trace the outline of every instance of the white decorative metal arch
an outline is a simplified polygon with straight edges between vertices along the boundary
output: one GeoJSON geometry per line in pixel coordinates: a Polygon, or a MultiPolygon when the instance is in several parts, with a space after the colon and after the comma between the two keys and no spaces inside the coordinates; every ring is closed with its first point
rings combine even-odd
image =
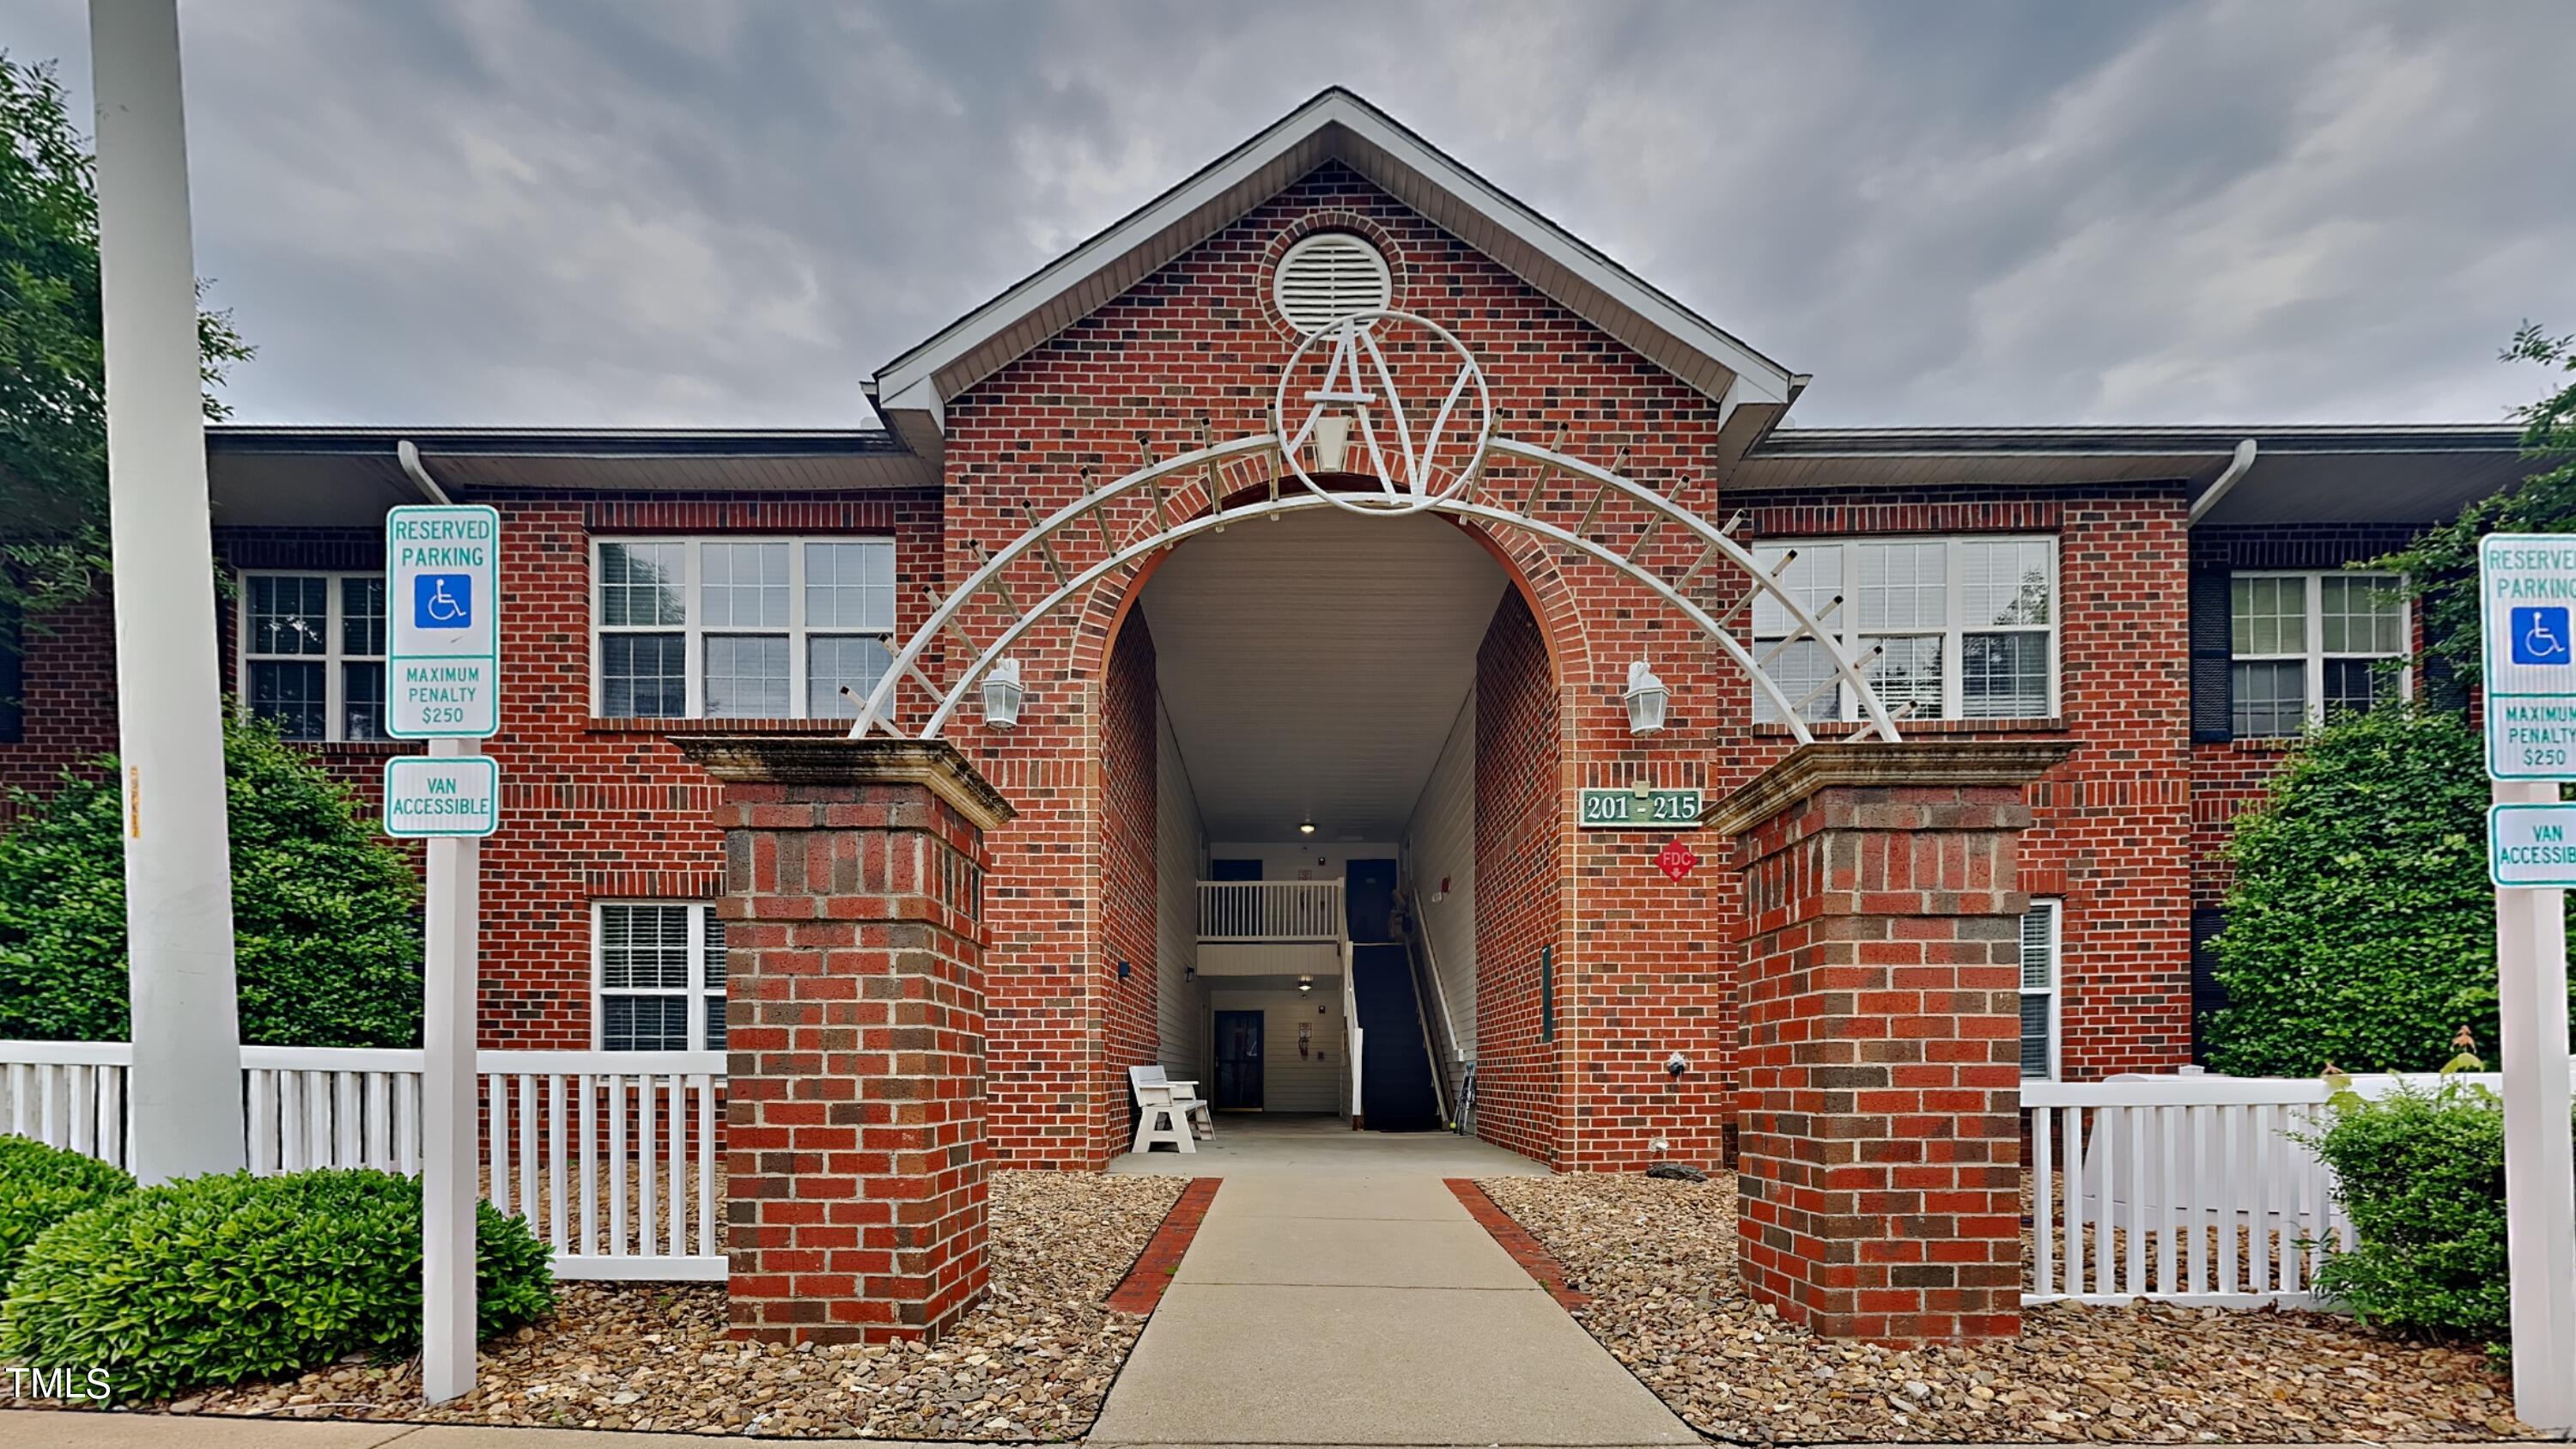
{"type": "Polygon", "coordinates": [[[1746,673],[1799,743],[1813,742],[1803,708],[1837,685],[1852,692],[1860,719],[1851,740],[1896,741],[1903,711],[1886,708],[1865,669],[1879,649],[1854,657],[1824,624],[1844,602],[1838,595],[1819,613],[1779,581],[1794,551],[1767,570],[1730,534],[1742,518],[1718,528],[1678,502],[1615,471],[1548,447],[1494,435],[1482,372],[1461,343],[1425,319],[1389,311],[1356,315],[1302,346],[1282,377],[1271,430],[1150,462],[1041,518],[1023,503],[1028,529],[996,553],[977,547],[979,566],[945,599],[925,585],[934,610],[901,648],[860,708],[851,738],[879,730],[899,736],[894,704],[908,682],[933,701],[916,737],[939,739],[963,702],[1036,624],[1128,565],[1196,536],[1243,522],[1321,508],[1380,514],[1432,512],[1521,532],[1604,562],[1675,608],[1746,673]],[[1405,415],[1377,329],[1389,322],[1421,327],[1460,359],[1460,371],[1427,431],[1417,437],[1405,415]],[[1348,408],[1380,487],[1374,492],[1329,489],[1303,466],[1309,446],[1326,458],[1348,447],[1347,432],[1330,421],[1333,407],[1348,408]],[[1812,640],[1830,665],[1824,678],[1802,698],[1790,698],[1764,667],[1796,643],[1812,640]],[[1670,578],[1643,563],[1647,542],[1668,522],[1703,544],[1695,563],[1670,578]],[[1572,528],[1536,515],[1551,475],[1589,481],[1594,492],[1572,528]],[[1328,340],[1334,348],[1323,385],[1303,394],[1311,409],[1299,428],[1286,426],[1291,384],[1310,348],[1328,340]],[[1767,598],[1787,618],[1788,631],[1757,655],[1731,631],[1757,600],[1767,598]],[[1490,496],[1485,470],[1497,456],[1535,466],[1535,475],[1519,505],[1490,496]],[[1691,596],[1692,585],[1714,566],[1746,581],[1732,601],[1714,615],[1691,596]],[[1009,572],[1034,554],[1055,583],[1051,591],[1024,606],[1009,584],[1009,572]],[[980,645],[965,630],[965,610],[978,595],[990,596],[1008,622],[980,645]],[[930,677],[923,661],[942,633],[954,639],[967,663],[945,684],[930,677]],[[1617,548],[1606,537],[1613,498],[1623,498],[1647,515],[1635,538],[1617,548]],[[1481,416],[1472,435],[1448,432],[1460,402],[1472,397],[1481,416]],[[1444,439],[1463,452],[1465,461],[1444,468],[1440,456],[1444,439]],[[1380,407],[1391,414],[1393,457],[1376,423],[1380,407]],[[1257,501],[1228,508],[1226,498],[1257,491],[1257,501]],[[1095,555],[1076,569],[1067,554],[1095,555]],[[1183,510],[1194,485],[1202,495],[1183,510]]]}

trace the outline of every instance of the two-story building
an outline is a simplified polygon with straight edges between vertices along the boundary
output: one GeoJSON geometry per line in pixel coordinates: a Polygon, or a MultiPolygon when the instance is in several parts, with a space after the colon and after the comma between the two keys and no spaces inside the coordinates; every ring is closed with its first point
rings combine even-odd
{"type": "MultiPolygon", "coordinates": [[[[1788,414],[1807,381],[1601,255],[1354,96],[1329,91],[883,368],[872,385],[876,422],[840,431],[617,431],[218,426],[209,433],[224,671],[241,707],[308,745],[363,794],[402,744],[384,738],[383,513],[434,491],[504,518],[503,830],[485,849],[484,1042],[631,1049],[721,1045],[725,981],[713,784],[668,741],[687,732],[842,732],[937,603],[1038,520],[1147,463],[1267,429],[1290,362],[1349,315],[1393,311],[1437,325],[1474,364],[1492,427],[1635,480],[1729,528],[1901,711],[1904,733],[2061,739],[2074,753],[2030,792],[2038,820],[2022,848],[2025,1072],[2081,1078],[2181,1065],[2194,1055],[2195,959],[2225,885],[2212,853],[2292,738],[2332,707],[2367,704],[2415,632],[2402,602],[2350,569],[2527,470],[2504,425],[1799,429],[1788,414]],[[396,464],[401,439],[419,446],[428,489],[396,464]]],[[[1820,736],[1860,718],[1823,645],[1688,538],[1576,480],[1496,466],[1482,484],[1607,553],[1454,513],[1316,509],[1205,532],[1116,570],[1040,618],[1028,606],[1147,525],[1142,493],[1034,555],[956,614],[950,665],[1012,628],[1024,692],[1009,727],[963,709],[945,731],[1016,806],[986,885],[989,1117],[1005,1163],[1091,1167],[1125,1146],[1128,1066],[1159,1060],[1233,1109],[1351,1114],[1390,1129],[1449,1121],[1565,1169],[1716,1157],[1730,1102],[1740,905],[1723,842],[1695,829],[1598,829],[1580,815],[1584,788],[1734,788],[1790,745],[1782,698],[1820,736]],[[1783,688],[1766,694],[1673,608],[1656,581],[1716,617],[1783,688]],[[1670,692],[1661,729],[1639,734],[1629,706],[1638,663],[1670,692]],[[1351,1070],[1352,1026],[1368,1028],[1369,1074],[1351,1070]],[[1676,874],[1656,860],[1675,841],[1701,862],[1676,874]]],[[[0,782],[32,787],[115,744],[110,602],[104,595],[25,633],[0,726],[0,782]]],[[[1151,494],[1161,521],[1265,496],[1277,467],[1151,494]]],[[[1304,471],[1378,488],[1366,437],[1291,439],[1304,471]]]]}

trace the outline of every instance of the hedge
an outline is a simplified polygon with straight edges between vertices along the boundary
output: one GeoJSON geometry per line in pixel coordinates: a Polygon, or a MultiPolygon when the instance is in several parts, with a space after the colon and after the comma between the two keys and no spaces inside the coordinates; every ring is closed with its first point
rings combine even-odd
{"type": "Polygon", "coordinates": [[[0,1294],[4,1296],[21,1257],[42,1231],[71,1214],[136,1189],[135,1180],[123,1170],[83,1154],[48,1146],[23,1137],[0,1136],[0,1294]]]}
{"type": "Polygon", "coordinates": [[[2454,1056],[2453,1036],[2464,1025],[2479,1044],[2498,1040],[2493,890],[2486,873],[2485,812],[2490,799],[2480,738],[2457,716],[2422,711],[2401,702],[2366,713],[2341,714],[2297,744],[2260,804],[2237,818],[2228,854],[2235,872],[2214,952],[2228,1004],[2203,1022],[2209,1065],[2230,1074],[2311,1077],[2330,1064],[2351,1071],[2433,1071],[2454,1056]]]}
{"type": "MultiPolygon", "coordinates": [[[[418,1046],[422,1002],[420,886],[404,855],[376,836],[354,797],[304,754],[258,722],[228,722],[225,756],[241,1039],[247,1043],[339,1047],[418,1046]]],[[[119,767],[109,756],[42,801],[21,794],[20,816],[0,841],[0,1039],[123,1041],[130,1037],[119,767]]]]}
{"type": "MultiPolygon", "coordinates": [[[[27,1251],[0,1311],[0,1357],[39,1371],[105,1369],[113,1400],[170,1397],[192,1389],[299,1373],[356,1352],[387,1359],[416,1351],[421,1329],[422,1206],[419,1180],[376,1171],[334,1169],[279,1176],[217,1175],[141,1189],[73,1214],[44,1231],[27,1251]]],[[[523,1220],[500,1214],[478,1203],[478,1326],[484,1338],[543,1317],[552,1310],[551,1253],[523,1220]]]]}
{"type": "Polygon", "coordinates": [[[2452,1080],[2431,1091],[2403,1087],[2383,1099],[2369,1102],[2346,1090],[2334,1095],[2328,1128],[2310,1141],[2339,1177],[2338,1195],[2354,1228],[2356,1247],[2328,1254],[2316,1283],[2364,1321],[2432,1338],[2499,1344],[2511,1336],[2502,1100],[2482,1086],[2452,1080]]]}

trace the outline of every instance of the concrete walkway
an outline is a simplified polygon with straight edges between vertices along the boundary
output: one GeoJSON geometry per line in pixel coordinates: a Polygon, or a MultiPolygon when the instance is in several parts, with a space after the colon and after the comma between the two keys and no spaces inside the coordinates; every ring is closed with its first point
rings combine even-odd
{"type": "Polygon", "coordinates": [[[1469,1216],[1441,1179],[1544,1171],[1503,1150],[1451,1136],[1352,1134],[1344,1123],[1253,1123],[1221,1118],[1213,1151],[1122,1158],[1113,1171],[1179,1171],[1227,1179],[1111,1394],[1088,1442],[1094,1445],[1419,1445],[1636,1446],[1702,1442],[1578,1325],[1469,1216]]]}

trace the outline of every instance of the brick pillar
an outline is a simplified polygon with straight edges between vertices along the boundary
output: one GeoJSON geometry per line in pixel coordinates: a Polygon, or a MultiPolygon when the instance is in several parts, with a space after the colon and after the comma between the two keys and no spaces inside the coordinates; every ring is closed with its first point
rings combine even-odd
{"type": "Polygon", "coordinates": [[[734,1336],[781,1342],[936,1338],[985,1291],[987,1141],[981,903],[986,831],[1011,818],[1011,807],[946,743],[880,739],[678,736],[673,742],[723,784],[717,816],[726,833],[729,1076],[726,1105],[731,1325],[734,1336]]]}
{"type": "Polygon", "coordinates": [[[2072,751],[2068,744],[1936,743],[1801,747],[1719,805],[1710,824],[1735,835],[1745,894],[1746,956],[1740,977],[1739,1262],[1747,1292],[1823,1335],[1908,1344],[2019,1333],[2019,922],[2028,900],[2016,887],[2015,839],[2032,819],[2021,787],[2072,751]]]}

